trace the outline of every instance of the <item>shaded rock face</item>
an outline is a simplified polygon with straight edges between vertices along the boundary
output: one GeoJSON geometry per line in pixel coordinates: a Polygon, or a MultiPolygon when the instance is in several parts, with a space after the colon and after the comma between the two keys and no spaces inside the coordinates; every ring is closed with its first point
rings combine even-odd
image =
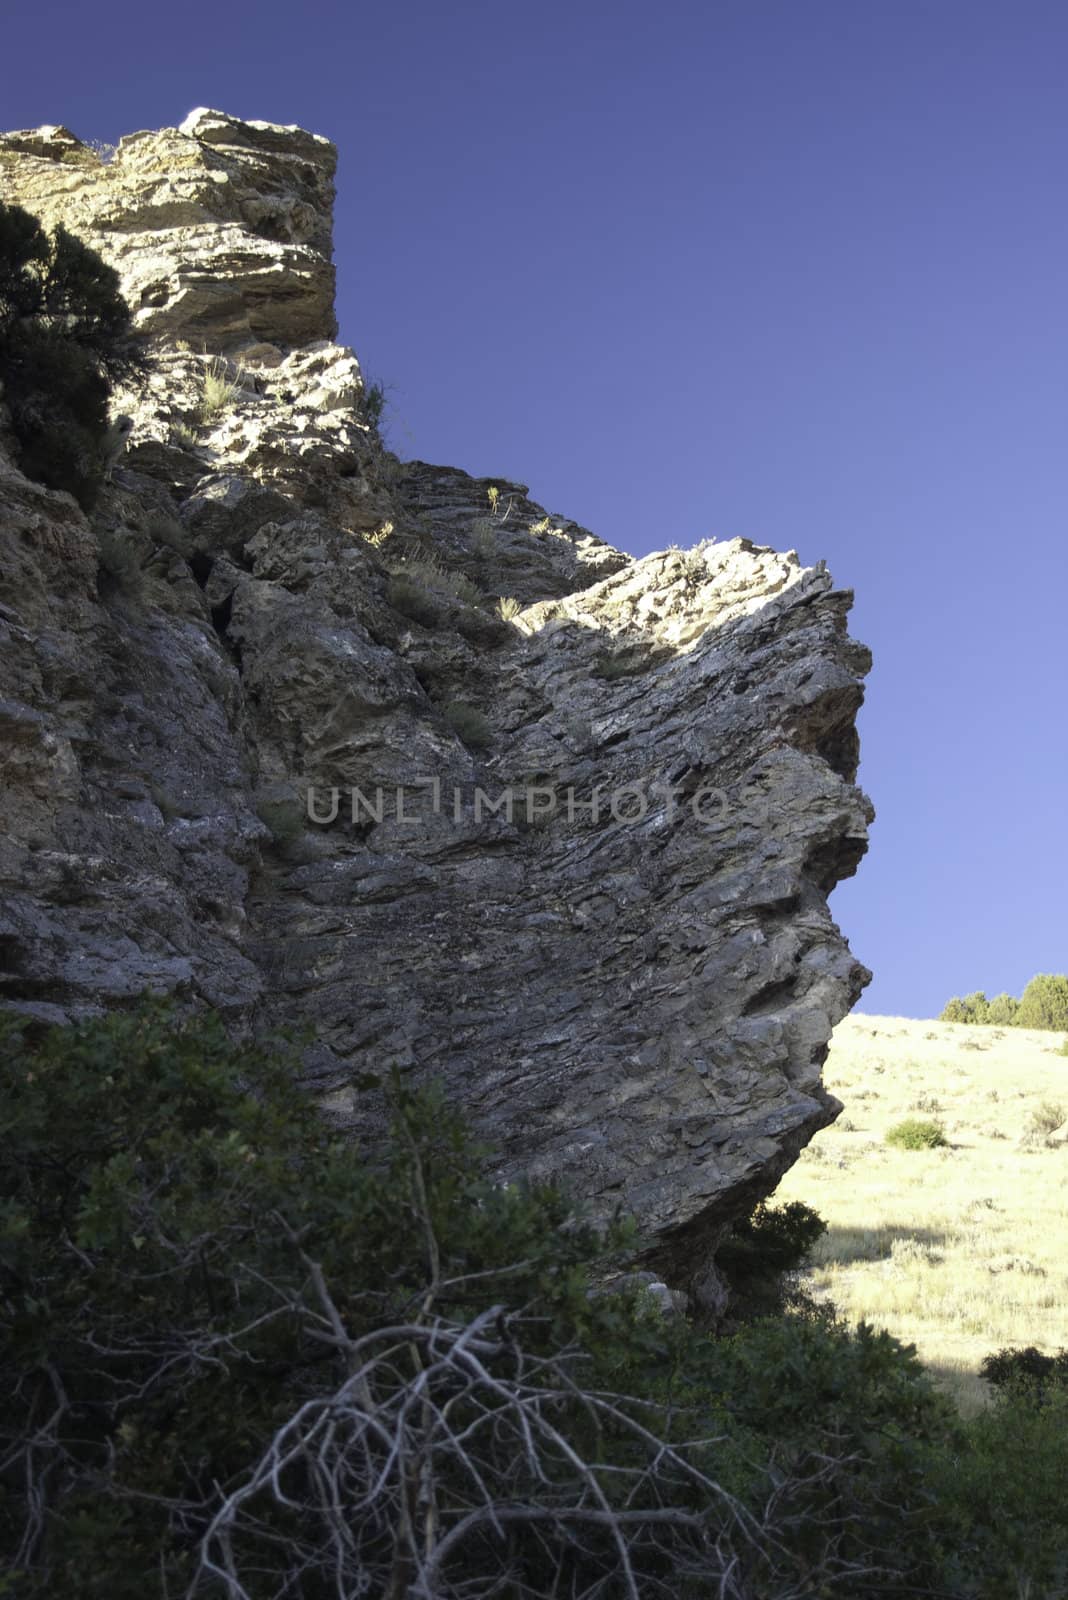
{"type": "Polygon", "coordinates": [[[856,786],[856,716],[869,655],[847,635],[849,599],[824,571],[739,539],[632,559],[530,500],[526,486],[392,457],[377,438],[355,356],[334,343],[330,233],[334,149],[313,134],[197,111],[178,129],[124,139],[110,164],[58,127],[0,137],[0,197],[72,228],[116,265],[153,355],[142,388],[114,400],[134,421],[133,441],[93,517],[19,473],[0,433],[0,1000],[45,1020],[71,1018],[152,989],[221,1008],[237,1032],[282,1022],[311,1025],[307,1080],[338,1117],[355,1122],[378,1115],[367,1074],[441,1075],[494,1147],[497,1176],[557,1178],[586,1197],[597,1216],[632,1210],[645,1230],[648,1264],[714,1310],[722,1297],[713,1255],[726,1224],[771,1190],[812,1134],[838,1113],[819,1076],[831,1031],[868,981],[828,913],[827,893],[862,857],[872,807],[856,786]]]}

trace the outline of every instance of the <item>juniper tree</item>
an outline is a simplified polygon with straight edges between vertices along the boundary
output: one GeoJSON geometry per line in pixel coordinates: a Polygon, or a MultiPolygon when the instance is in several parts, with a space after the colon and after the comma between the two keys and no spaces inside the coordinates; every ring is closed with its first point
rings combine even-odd
{"type": "Polygon", "coordinates": [[[120,292],[119,275],[95,252],[61,225],[48,235],[37,219],[20,207],[0,204],[0,380],[22,471],[50,487],[70,491],[87,511],[93,505],[105,476],[104,446],[108,428],[108,403],[113,382],[136,369],[138,362],[130,335],[130,312],[120,292]]]}

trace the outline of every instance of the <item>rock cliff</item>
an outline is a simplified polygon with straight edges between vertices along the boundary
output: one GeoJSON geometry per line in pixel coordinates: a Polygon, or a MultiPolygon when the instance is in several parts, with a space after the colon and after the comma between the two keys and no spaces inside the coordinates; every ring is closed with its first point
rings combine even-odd
{"type": "Polygon", "coordinates": [[[156,989],[222,1009],[237,1030],[284,1022],[313,1025],[307,1080],[341,1118],[371,1116],[368,1073],[442,1076],[495,1147],[498,1173],[562,1178],[598,1213],[636,1212],[656,1269],[712,1306],[720,1294],[712,1260],[726,1221],[770,1190],[813,1133],[838,1113],[819,1078],[831,1031],[868,981],[828,912],[826,894],[861,859],[872,808],[854,784],[865,650],[846,633],[850,597],[821,569],[739,539],[632,559],[532,501],[523,485],[397,458],[383,448],[355,355],[333,342],[332,145],[313,134],[197,110],[178,128],[126,137],[109,161],[58,126],[0,137],[0,197],[77,233],[114,265],[152,356],[146,379],[114,404],[134,419],[133,441],[90,519],[68,497],[26,480],[0,442],[0,999],[45,1020],[70,1018],[156,989]]]}

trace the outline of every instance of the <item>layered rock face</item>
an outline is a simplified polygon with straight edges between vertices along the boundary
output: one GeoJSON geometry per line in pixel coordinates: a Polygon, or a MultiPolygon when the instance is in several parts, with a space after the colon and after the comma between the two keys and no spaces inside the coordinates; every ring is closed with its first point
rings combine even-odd
{"type": "Polygon", "coordinates": [[[61,128],[0,137],[0,197],[73,229],[116,266],[153,356],[143,387],[115,400],[136,421],[132,445],[93,516],[23,476],[0,444],[0,999],[55,1021],[158,990],[222,1009],[237,1032],[279,1022],[311,1024],[307,1081],[342,1119],[376,1116],[368,1074],[442,1078],[493,1146],[498,1176],[554,1177],[585,1196],[596,1214],[636,1213],[655,1268],[711,1306],[720,1294],[712,1257],[726,1223],[764,1194],[838,1107],[819,1081],[830,1033],[868,981],[829,914],[826,895],[862,856],[871,806],[856,786],[855,718],[869,656],[846,633],[850,597],[823,571],[738,539],[634,560],[531,501],[525,486],[392,457],[375,433],[356,357],[332,342],[332,146],[308,133],[197,111],[179,129],[132,136],[107,163],[61,128]]]}
{"type": "Polygon", "coordinates": [[[253,339],[292,346],[336,335],[331,223],[336,152],[328,140],[296,128],[242,122],[202,109],[192,112],[180,128],[128,135],[108,163],[61,126],[2,136],[0,143],[0,179],[5,193],[53,227],[58,222],[87,241],[123,273],[125,297],[141,332],[173,339],[186,337],[213,351],[242,347],[253,339]]]}

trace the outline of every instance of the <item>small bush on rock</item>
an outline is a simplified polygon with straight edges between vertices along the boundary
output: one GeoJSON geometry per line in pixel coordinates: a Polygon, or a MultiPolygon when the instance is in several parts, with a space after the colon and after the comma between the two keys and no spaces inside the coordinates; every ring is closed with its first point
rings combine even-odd
{"type": "Polygon", "coordinates": [[[196,410],[195,419],[198,427],[206,428],[211,426],[232,409],[240,387],[238,382],[230,378],[225,364],[218,358],[209,364],[204,373],[201,395],[196,410]]]}
{"type": "Polygon", "coordinates": [[[492,729],[486,717],[478,710],[462,702],[455,701],[448,704],[444,710],[445,719],[458,735],[471,749],[482,749],[488,747],[492,742],[492,729]]]}
{"type": "Polygon", "coordinates": [[[464,574],[444,565],[433,556],[409,555],[405,560],[393,569],[395,576],[406,578],[418,584],[424,589],[446,601],[457,600],[466,605],[479,606],[485,598],[483,591],[464,574]]]}
{"type": "Polygon", "coordinates": [[[374,381],[369,384],[363,383],[358,404],[358,414],[376,434],[380,429],[387,400],[385,385],[378,381],[374,381]]]}
{"type": "Polygon", "coordinates": [[[412,579],[401,575],[393,577],[387,582],[385,596],[387,603],[403,615],[425,627],[432,628],[441,620],[441,610],[437,601],[412,579]]]}
{"type": "Polygon", "coordinates": [[[495,647],[507,641],[511,636],[511,631],[501,619],[480,609],[465,606],[458,609],[454,623],[457,632],[470,643],[479,647],[495,647]]]}
{"type": "Polygon", "coordinates": [[[141,565],[137,534],[132,530],[121,526],[101,530],[99,545],[99,571],[113,582],[116,587],[132,597],[138,597],[142,593],[144,574],[141,565]]]}
{"type": "Polygon", "coordinates": [[[638,676],[661,663],[671,653],[665,649],[638,644],[620,647],[614,650],[600,652],[596,658],[593,669],[593,675],[602,680],[609,682],[638,676]]]}
{"type": "Polygon", "coordinates": [[[492,520],[483,518],[476,521],[473,527],[471,539],[471,549],[476,558],[482,561],[487,561],[495,555],[497,540],[496,527],[492,520]]]}

